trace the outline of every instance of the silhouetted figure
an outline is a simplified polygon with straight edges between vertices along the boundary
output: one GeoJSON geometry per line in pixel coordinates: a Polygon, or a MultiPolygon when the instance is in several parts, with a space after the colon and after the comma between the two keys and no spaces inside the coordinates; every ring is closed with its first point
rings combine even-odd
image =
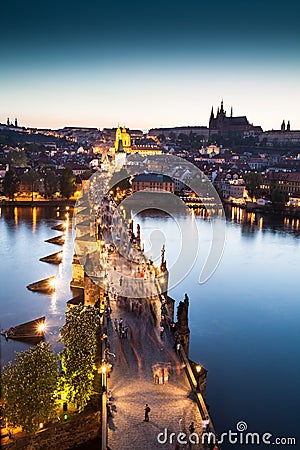
{"type": "Polygon", "coordinates": [[[145,411],[144,409],[145,413],[145,416],[144,421],[149,422],[149,414],[151,410],[148,404],[145,405],[145,411]]]}

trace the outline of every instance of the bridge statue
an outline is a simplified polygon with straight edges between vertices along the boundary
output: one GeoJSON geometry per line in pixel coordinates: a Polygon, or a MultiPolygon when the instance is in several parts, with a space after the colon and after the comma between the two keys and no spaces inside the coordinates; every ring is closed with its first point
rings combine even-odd
{"type": "Polygon", "coordinates": [[[190,331],[188,325],[188,317],[189,299],[187,294],[185,294],[184,300],[179,302],[179,304],[177,310],[177,337],[181,344],[185,352],[187,357],[188,357],[189,349],[189,345],[190,331]]]}

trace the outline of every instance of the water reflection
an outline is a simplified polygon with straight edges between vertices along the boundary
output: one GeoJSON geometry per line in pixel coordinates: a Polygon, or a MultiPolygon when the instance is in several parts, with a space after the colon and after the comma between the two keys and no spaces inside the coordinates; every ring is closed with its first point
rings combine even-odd
{"type": "Polygon", "coordinates": [[[34,234],[36,231],[37,215],[37,209],[38,208],[34,207],[32,209],[32,230],[34,234]]]}
{"type": "MultiPolygon", "coordinates": [[[[58,265],[47,264],[38,260],[42,257],[51,253],[52,246],[45,241],[57,233],[50,228],[62,223],[66,224],[65,234],[72,223],[72,210],[67,211],[63,208],[58,209],[51,207],[15,207],[1,206],[0,223],[0,245],[1,295],[0,299],[1,309],[1,328],[6,329],[10,327],[46,315],[47,327],[45,338],[50,340],[56,350],[59,328],[63,325],[66,307],[66,303],[73,295],[69,287],[71,276],[71,265],[73,254],[73,244],[72,239],[67,239],[62,250],[62,262],[58,265]],[[42,293],[31,292],[25,288],[30,283],[47,278],[52,276],[56,276],[55,292],[49,295],[42,293]]],[[[30,346],[20,342],[7,342],[1,338],[2,353],[1,358],[1,365],[5,364],[14,357],[14,351],[22,351],[30,346]]],[[[56,246],[57,251],[62,249],[56,246]]]]}
{"type": "Polygon", "coordinates": [[[14,219],[16,227],[18,227],[18,209],[16,206],[13,211],[14,217],[14,219]]]}
{"type": "Polygon", "coordinates": [[[254,212],[247,212],[244,208],[227,206],[225,208],[226,217],[228,222],[235,223],[241,225],[243,234],[251,234],[257,230],[264,231],[268,230],[271,231],[286,232],[291,233],[298,237],[300,232],[300,219],[285,217],[279,214],[270,214],[272,213],[265,214],[254,212]]]}
{"type": "Polygon", "coordinates": [[[56,314],[57,312],[57,295],[55,291],[52,295],[51,300],[51,304],[49,310],[51,314],[56,314]]]}

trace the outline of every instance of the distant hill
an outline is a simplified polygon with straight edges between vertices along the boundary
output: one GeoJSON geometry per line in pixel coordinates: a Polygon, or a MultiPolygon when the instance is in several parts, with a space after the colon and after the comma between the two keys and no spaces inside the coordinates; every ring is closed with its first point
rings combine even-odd
{"type": "Polygon", "coordinates": [[[57,143],[67,142],[63,139],[54,137],[55,136],[48,136],[41,134],[36,134],[34,133],[30,134],[24,131],[14,130],[10,128],[2,128],[0,131],[0,145],[6,145],[14,147],[17,146],[21,146],[27,143],[33,143],[47,146],[47,144],[54,143],[59,144],[57,143]]]}

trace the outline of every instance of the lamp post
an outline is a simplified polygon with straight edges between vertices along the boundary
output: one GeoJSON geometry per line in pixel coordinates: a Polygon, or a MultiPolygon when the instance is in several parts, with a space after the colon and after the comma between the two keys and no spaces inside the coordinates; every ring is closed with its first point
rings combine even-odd
{"type": "Polygon", "coordinates": [[[107,446],[107,365],[103,359],[102,362],[100,369],[101,375],[101,394],[102,400],[101,421],[102,432],[101,435],[102,439],[101,440],[101,450],[106,450],[107,446]]]}
{"type": "Polygon", "coordinates": [[[195,367],[197,375],[196,379],[197,383],[197,389],[200,393],[200,373],[202,368],[201,365],[197,364],[195,367]]]}

